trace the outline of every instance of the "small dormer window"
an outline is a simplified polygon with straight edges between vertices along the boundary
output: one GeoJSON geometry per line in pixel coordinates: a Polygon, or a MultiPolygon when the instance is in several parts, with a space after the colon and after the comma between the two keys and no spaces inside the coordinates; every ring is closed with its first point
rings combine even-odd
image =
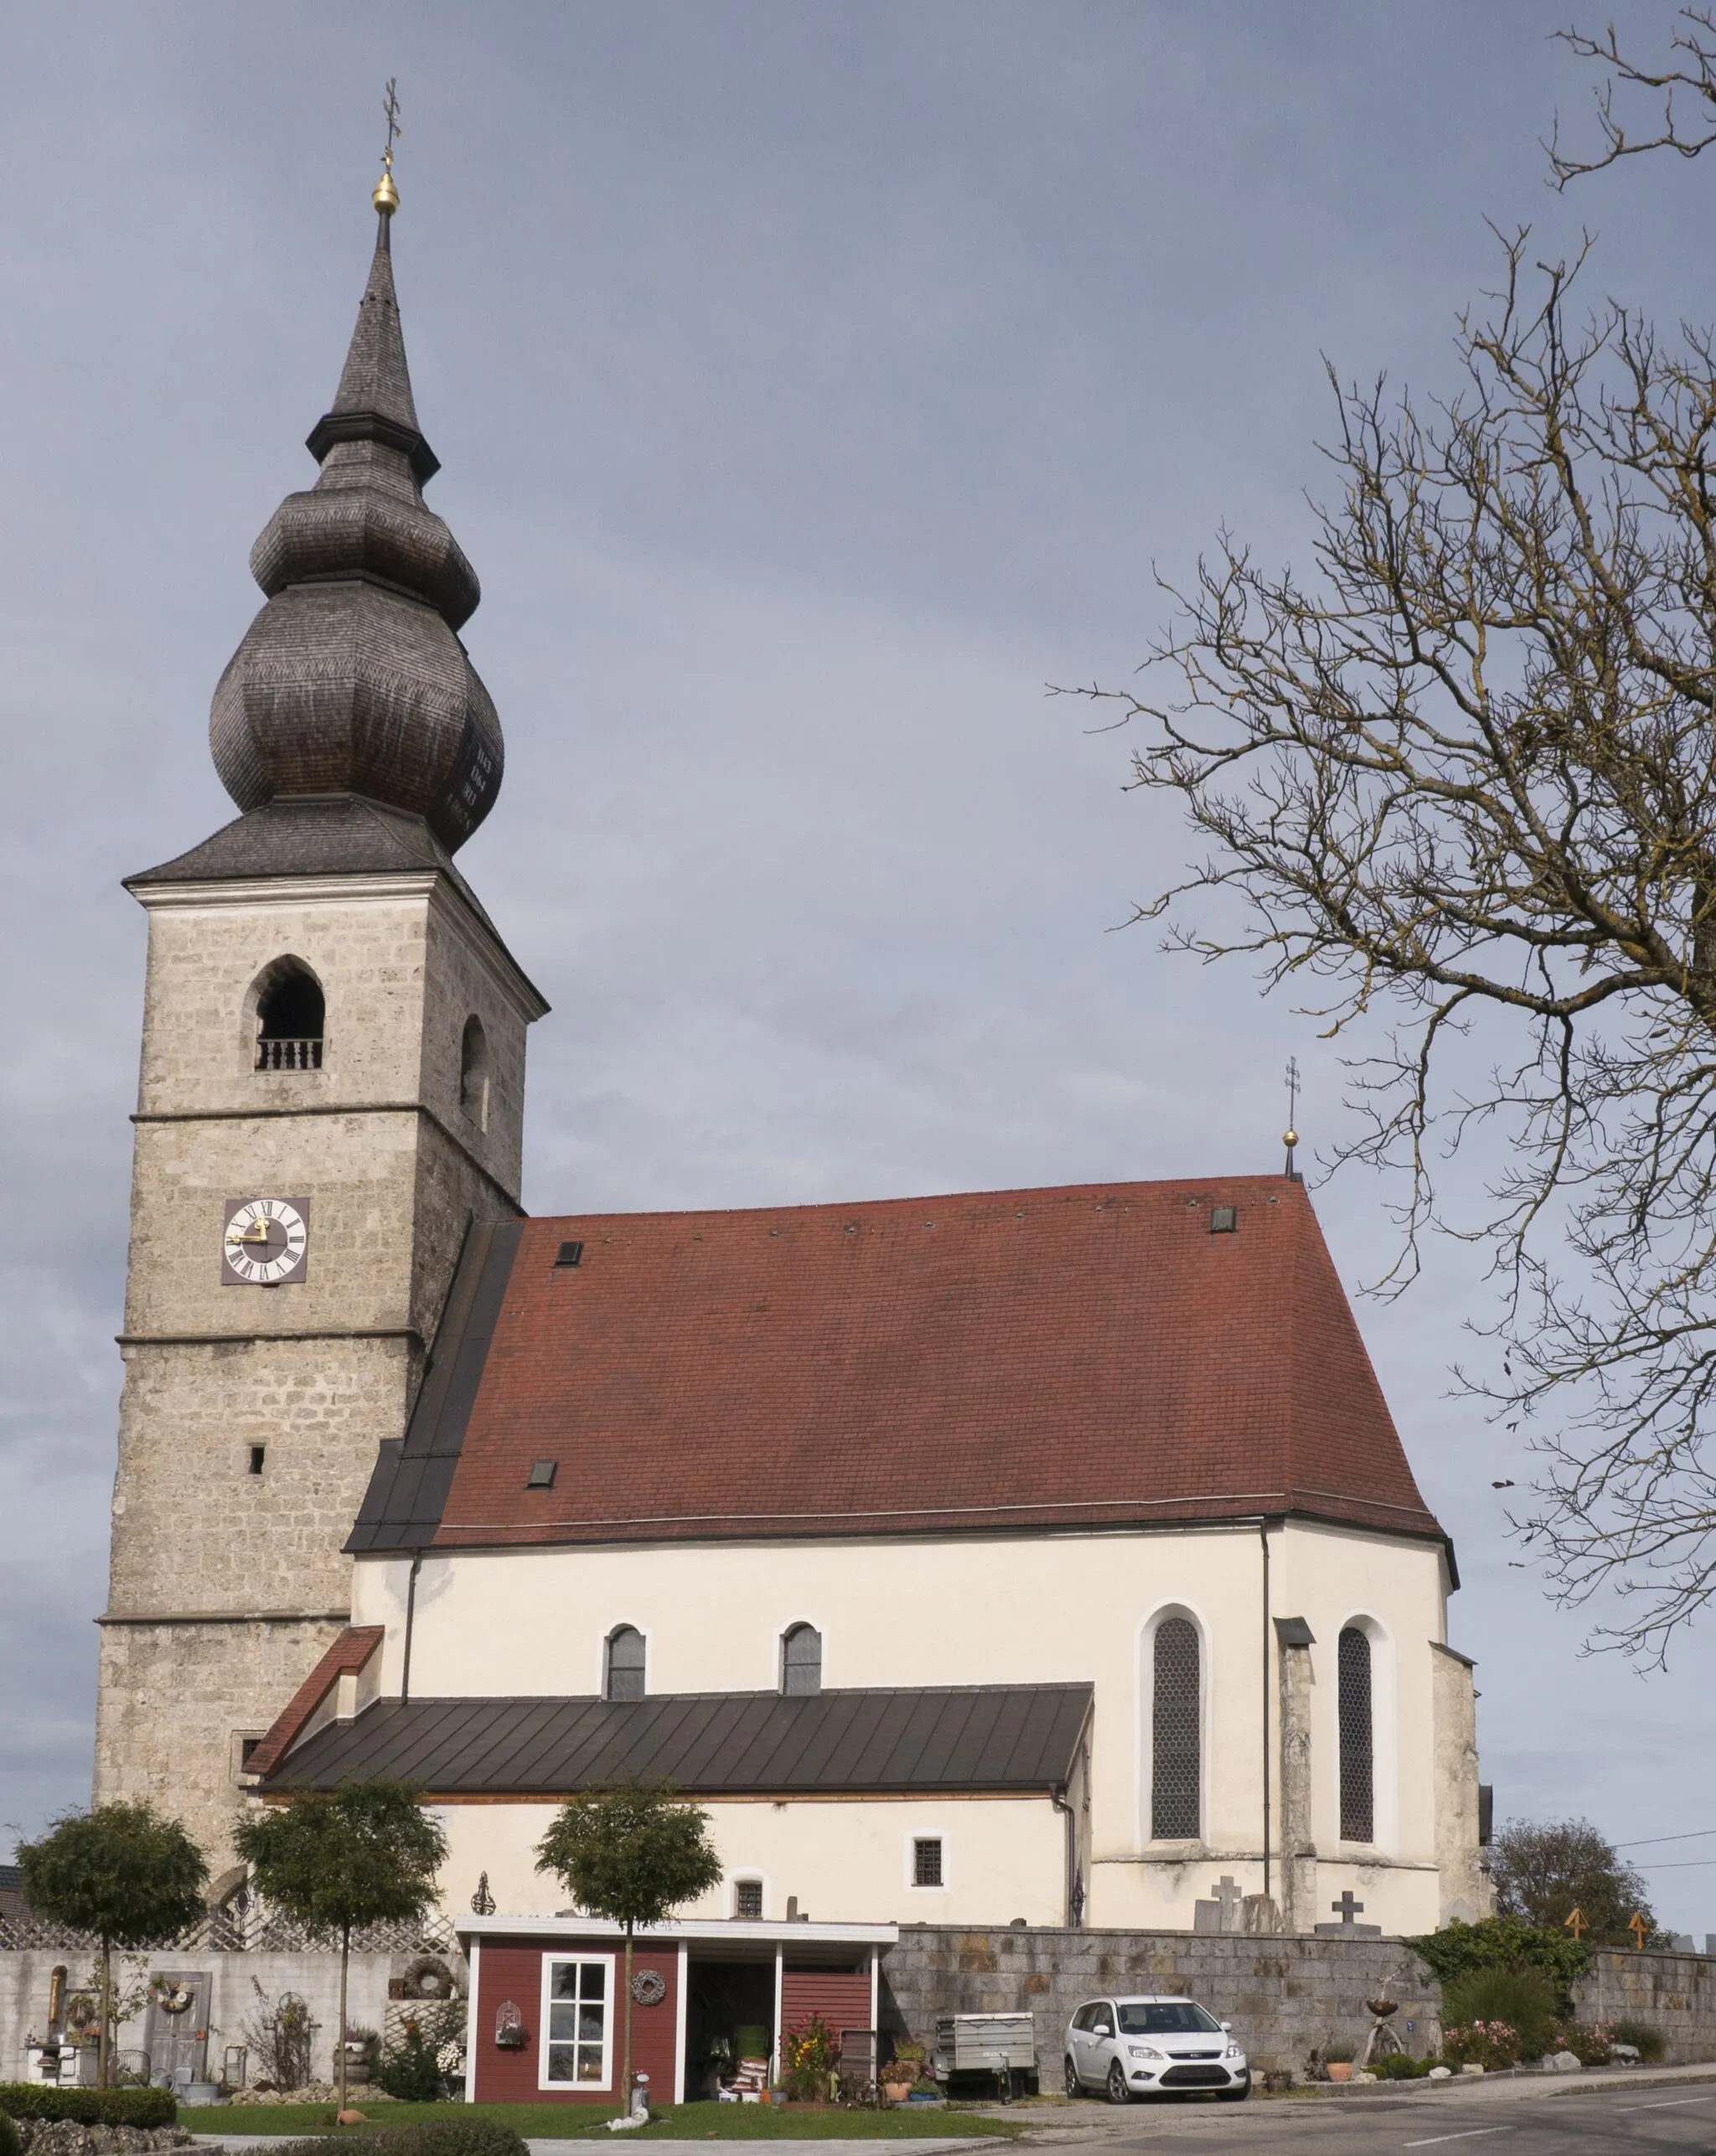
{"type": "Polygon", "coordinates": [[[257,1042],[256,1069],[269,1071],[318,1069],[322,1067],[326,1005],[321,985],[306,964],[290,957],[278,961],[264,975],[256,999],[257,1042]]]}

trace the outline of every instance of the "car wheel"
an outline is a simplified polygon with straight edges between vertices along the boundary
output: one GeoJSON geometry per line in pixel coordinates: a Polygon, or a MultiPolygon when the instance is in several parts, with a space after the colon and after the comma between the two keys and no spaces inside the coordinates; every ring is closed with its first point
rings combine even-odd
{"type": "Polygon", "coordinates": [[[1245,2100],[1252,2091],[1249,2079],[1241,2084],[1217,2091],[1218,2100],[1228,2102],[1235,2102],[1245,2100]]]}
{"type": "Polygon", "coordinates": [[[1072,2057],[1070,2054],[1066,2056],[1064,2063],[1064,2073],[1066,2094],[1069,2099],[1077,2099],[1083,2094],[1083,2084],[1078,2073],[1072,2057]]]}
{"type": "Polygon", "coordinates": [[[1129,2100],[1129,2093],[1124,2070],[1118,2060],[1111,2065],[1106,2081],[1106,2091],[1108,2101],[1113,2104],[1126,2104],[1129,2100]]]}

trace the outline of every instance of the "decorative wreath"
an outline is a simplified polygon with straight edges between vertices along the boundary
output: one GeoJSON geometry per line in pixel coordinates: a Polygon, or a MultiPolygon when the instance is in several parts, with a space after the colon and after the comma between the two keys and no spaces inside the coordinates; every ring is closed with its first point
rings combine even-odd
{"type": "Polygon", "coordinates": [[[659,2004],[665,1998],[667,1987],[665,1978],[659,1972],[653,1969],[645,1969],[637,1972],[633,1978],[631,1986],[632,1997],[639,2006],[651,2007],[659,2004]]]}
{"type": "Polygon", "coordinates": [[[452,1971],[447,1962],[437,1954],[421,1954],[409,1963],[404,1975],[404,1994],[410,1998],[434,1999],[450,1998],[457,1989],[452,1971]]]}
{"type": "Polygon", "coordinates": [[[191,1986],[170,1980],[160,1980],[152,1987],[155,2001],[167,2014],[176,2014],[184,2012],[191,2004],[194,1995],[191,1986]]]}

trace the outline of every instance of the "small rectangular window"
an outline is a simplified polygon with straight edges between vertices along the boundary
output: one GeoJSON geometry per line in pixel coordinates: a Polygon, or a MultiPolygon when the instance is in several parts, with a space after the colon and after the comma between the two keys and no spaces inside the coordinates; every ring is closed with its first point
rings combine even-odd
{"type": "Polygon", "coordinates": [[[737,1918],[760,1920],[763,1914],[763,1896],[762,1882],[754,1879],[741,1879],[735,1882],[734,1900],[734,1914],[737,1918]]]}
{"type": "Polygon", "coordinates": [[[555,1263],[557,1267],[576,1267],[581,1265],[584,1245],[581,1240],[569,1240],[561,1243],[555,1263]]]}
{"type": "Polygon", "coordinates": [[[264,1471],[266,1451],[265,1445],[257,1444],[251,1446],[249,1452],[249,1473],[253,1476],[261,1476],[264,1471]]]}
{"type": "Polygon", "coordinates": [[[940,1888],[943,1884],[943,1843],[939,1837],[915,1838],[913,1845],[913,1884],[918,1887],[940,1888]]]}
{"type": "Polygon", "coordinates": [[[535,1460],[531,1466],[525,1486],[529,1489],[548,1490],[554,1486],[557,1472],[557,1461],[554,1459],[535,1460]]]}
{"type": "Polygon", "coordinates": [[[263,1740],[261,1737],[244,1738],[241,1742],[240,1771],[248,1772],[251,1771],[252,1761],[263,1740]]]}
{"type": "Polygon", "coordinates": [[[1237,1208],[1230,1205],[1212,1207],[1210,1218],[1210,1233],[1237,1233],[1237,1208]]]}

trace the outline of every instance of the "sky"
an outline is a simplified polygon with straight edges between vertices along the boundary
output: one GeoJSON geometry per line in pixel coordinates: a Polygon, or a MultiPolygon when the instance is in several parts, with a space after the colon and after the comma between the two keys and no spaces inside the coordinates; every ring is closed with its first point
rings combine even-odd
{"type": "MultiPolygon", "coordinates": [[[[208,698],[255,608],[247,550],[282,496],[312,475],[302,439],[330,398],[364,280],[385,78],[403,105],[395,260],[419,411],[444,468],[429,491],[484,582],[466,639],[507,729],[506,786],[460,864],[554,1010],[531,1042],[525,1202],[535,1212],[778,1202],[1274,1169],[1290,1054],[1305,1074],[1299,1126],[1311,1147],[1341,1131],[1337,1052],[1239,963],[1202,969],[1126,920],[1184,865],[1192,845],[1171,805],[1128,790],[1129,742],[1044,685],[1126,681],[1167,616],[1162,592],[1226,525],[1271,562],[1305,562],[1331,407],[1323,370],[1450,392],[1455,315],[1494,278],[1496,225],[1529,223],[1547,257],[1594,233],[1593,283],[1669,321],[1712,317],[1716,162],[1644,161],[1554,196],[1539,142],[1557,111],[1585,126],[1593,78],[1551,39],[1567,4],[1223,4],[1223,0],[415,0],[412,7],[61,4],[0,21],[0,606],[6,1026],[0,1068],[0,1847],[86,1797],[115,1429],[144,923],[119,879],[193,845],[231,814],[206,753],[208,698]]],[[[1460,1553],[1450,1640],[1477,1659],[1483,1770],[1502,1818],[1585,1816],[1645,1859],[1659,1916],[1698,1937],[1716,1928],[1716,1840],[1655,1843],[1716,1826],[1715,1615],[1653,1676],[1582,1651],[1591,1616],[1556,1609],[1509,1538],[1496,1481],[1530,1468],[1449,1384],[1483,1284],[1450,1247],[1403,1300],[1361,1303],[1359,1316],[1421,1485],[1460,1553]]],[[[1390,1186],[1348,1171],[1315,1195],[1341,1277],[1355,1291],[1388,1261],[1390,1186]]],[[[1602,11],[1659,49],[1670,10],[1641,2],[1602,11]]]]}

